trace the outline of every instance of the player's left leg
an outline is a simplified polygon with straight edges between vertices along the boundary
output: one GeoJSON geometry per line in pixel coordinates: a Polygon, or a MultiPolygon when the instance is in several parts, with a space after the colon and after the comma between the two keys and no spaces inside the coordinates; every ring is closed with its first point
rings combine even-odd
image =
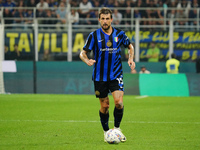
{"type": "Polygon", "coordinates": [[[120,140],[122,141],[120,142],[125,142],[127,140],[123,133],[122,132],[120,128],[120,124],[123,116],[124,109],[123,100],[123,96],[124,92],[119,90],[117,90],[113,92],[112,93],[114,100],[115,104],[114,113],[114,126],[115,126],[114,128],[118,130],[121,136],[120,140]]]}

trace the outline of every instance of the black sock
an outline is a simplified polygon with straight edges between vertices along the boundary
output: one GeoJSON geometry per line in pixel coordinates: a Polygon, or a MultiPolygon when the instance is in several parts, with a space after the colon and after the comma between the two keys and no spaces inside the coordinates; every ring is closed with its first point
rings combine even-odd
{"type": "Polygon", "coordinates": [[[114,126],[118,128],[119,128],[123,115],[124,106],[122,109],[117,109],[115,106],[114,113],[114,126]]]}
{"type": "Polygon", "coordinates": [[[99,111],[100,120],[104,131],[108,131],[109,129],[108,123],[109,117],[109,113],[105,114],[104,114],[99,111]]]}

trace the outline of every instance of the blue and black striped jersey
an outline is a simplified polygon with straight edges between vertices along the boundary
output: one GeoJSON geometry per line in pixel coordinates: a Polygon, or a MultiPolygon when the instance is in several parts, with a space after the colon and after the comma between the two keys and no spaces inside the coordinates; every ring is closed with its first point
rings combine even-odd
{"type": "Polygon", "coordinates": [[[111,35],[108,35],[101,30],[103,29],[100,28],[90,33],[85,44],[83,48],[83,50],[88,51],[92,51],[93,49],[94,54],[94,58],[96,61],[95,65],[94,63],[93,74],[92,79],[95,81],[108,81],[113,80],[117,78],[122,75],[123,75],[121,59],[121,51],[120,47],[122,44],[126,47],[128,47],[130,43],[130,42],[124,31],[121,30],[116,28],[112,27],[113,30],[111,35]]]}

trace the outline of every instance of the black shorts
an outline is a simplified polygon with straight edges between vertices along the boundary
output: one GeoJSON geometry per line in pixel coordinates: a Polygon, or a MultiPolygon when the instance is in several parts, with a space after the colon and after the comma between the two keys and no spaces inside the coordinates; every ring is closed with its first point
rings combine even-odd
{"type": "Polygon", "coordinates": [[[109,92],[111,92],[111,93],[117,90],[124,91],[124,89],[123,78],[117,78],[117,79],[110,81],[105,81],[107,82],[101,81],[94,81],[95,94],[97,98],[103,98],[107,97],[109,92]]]}

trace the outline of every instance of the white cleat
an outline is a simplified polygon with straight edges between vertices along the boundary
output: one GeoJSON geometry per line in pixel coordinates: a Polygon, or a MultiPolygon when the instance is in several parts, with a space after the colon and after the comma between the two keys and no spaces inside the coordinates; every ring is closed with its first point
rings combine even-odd
{"type": "Polygon", "coordinates": [[[113,127],[115,128],[113,129],[116,129],[120,135],[120,141],[122,142],[126,142],[127,139],[122,132],[120,128],[113,127]]]}

